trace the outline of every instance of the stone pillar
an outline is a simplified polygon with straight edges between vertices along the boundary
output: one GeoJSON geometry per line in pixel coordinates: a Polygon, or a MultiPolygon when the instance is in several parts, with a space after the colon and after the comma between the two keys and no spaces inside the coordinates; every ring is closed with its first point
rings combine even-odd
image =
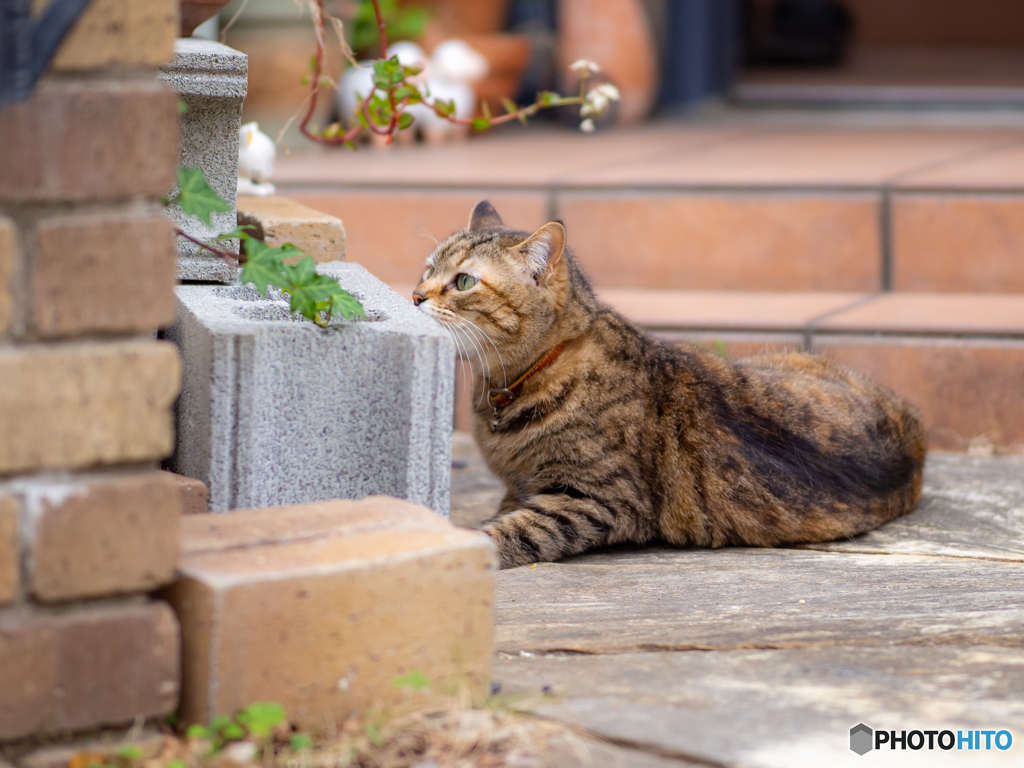
{"type": "MultiPolygon", "coordinates": [[[[173,62],[161,69],[160,78],[175,89],[188,109],[179,116],[180,136],[179,164],[183,166],[201,168],[211,186],[230,206],[230,211],[213,214],[210,227],[192,217],[186,217],[176,206],[171,209],[176,226],[201,241],[209,241],[236,228],[236,204],[237,170],[242,103],[247,93],[247,55],[213,41],[182,37],[175,42],[173,62]]],[[[183,238],[177,238],[178,261],[177,274],[179,280],[234,282],[237,276],[235,268],[183,238]]],[[[229,241],[226,245],[237,252],[238,241],[229,241]]]]}
{"type": "Polygon", "coordinates": [[[179,624],[168,604],[147,598],[147,592],[173,579],[177,557],[180,498],[174,483],[155,468],[173,447],[172,405],[179,388],[180,360],[174,345],[153,339],[156,330],[174,321],[174,234],[159,201],[174,184],[177,140],[176,95],[157,80],[156,68],[171,58],[178,25],[178,0],[94,0],[74,27],[30,99],[0,110],[0,741],[112,725],[174,712],[179,692],[179,624]]]}

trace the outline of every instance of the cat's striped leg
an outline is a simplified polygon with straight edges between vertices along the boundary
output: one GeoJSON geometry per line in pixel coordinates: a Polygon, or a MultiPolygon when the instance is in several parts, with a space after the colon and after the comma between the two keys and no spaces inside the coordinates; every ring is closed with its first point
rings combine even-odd
{"type": "Polygon", "coordinates": [[[615,513],[605,504],[587,496],[567,493],[534,494],[521,501],[514,511],[498,514],[483,525],[482,530],[493,538],[497,546],[501,569],[543,561],[553,561],[597,547],[606,542],[615,522],[615,513]]]}

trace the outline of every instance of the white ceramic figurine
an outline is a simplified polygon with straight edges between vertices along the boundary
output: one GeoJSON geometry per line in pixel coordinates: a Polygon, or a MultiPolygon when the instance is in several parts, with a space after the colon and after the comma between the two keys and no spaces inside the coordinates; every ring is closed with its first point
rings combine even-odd
{"type": "Polygon", "coordinates": [[[267,196],[275,193],[275,187],[269,180],[273,174],[274,161],[276,154],[276,148],[272,139],[264,133],[260,131],[256,122],[251,122],[241,126],[239,133],[239,152],[237,193],[244,194],[267,196]]]}

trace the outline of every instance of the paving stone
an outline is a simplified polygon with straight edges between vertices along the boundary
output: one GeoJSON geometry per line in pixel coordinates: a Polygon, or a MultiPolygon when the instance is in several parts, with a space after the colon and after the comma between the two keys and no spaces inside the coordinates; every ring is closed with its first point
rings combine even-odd
{"type": "Polygon", "coordinates": [[[183,688],[180,714],[184,722],[202,721],[261,700],[279,702],[303,728],[319,728],[342,721],[351,710],[400,699],[403,693],[391,683],[395,677],[417,670],[439,686],[465,686],[474,697],[487,691],[491,666],[495,556],[488,538],[458,529],[423,507],[380,496],[357,502],[335,501],[301,507],[248,510],[184,518],[180,580],[166,591],[183,625],[183,688]]]}
{"type": "Polygon", "coordinates": [[[157,81],[155,75],[130,78],[42,79],[27,102],[14,103],[0,112],[0,193],[0,200],[15,202],[51,202],[63,200],[92,200],[144,195],[156,197],[167,193],[175,182],[177,135],[175,94],[157,81]]]}
{"type": "MultiPolygon", "coordinates": [[[[173,43],[179,32],[178,5],[177,0],[92,0],[59,47],[50,65],[50,71],[71,71],[113,66],[156,66],[169,60],[173,54],[173,43]]],[[[33,12],[40,13],[53,0],[33,0],[33,12]]]]}
{"type": "Polygon", "coordinates": [[[1024,708],[1024,650],[980,645],[971,648],[902,646],[864,649],[847,647],[723,652],[645,653],[617,655],[507,657],[499,653],[494,674],[506,690],[536,693],[545,684],[555,691],[549,702],[532,707],[541,715],[558,719],[612,739],[663,751],[706,765],[745,768],[817,768],[824,765],[858,765],[857,759],[885,765],[1020,765],[1015,743],[1008,752],[879,751],[860,758],[849,749],[849,729],[860,722],[884,730],[926,730],[1010,729],[1016,742],[1024,708]]]}
{"type": "Polygon", "coordinates": [[[20,567],[18,519],[19,507],[17,500],[5,494],[0,496],[0,605],[11,602],[18,595],[20,578],[20,567]]]}
{"type": "Polygon", "coordinates": [[[130,729],[120,729],[106,730],[97,738],[86,738],[69,741],[63,741],[59,744],[41,747],[18,757],[16,761],[18,768],[68,768],[71,760],[77,754],[101,755],[111,762],[116,761],[123,746],[129,743],[141,752],[140,760],[149,760],[158,756],[169,737],[150,727],[137,734],[130,729]]]}
{"type": "Polygon", "coordinates": [[[172,406],[179,388],[180,362],[175,346],[166,342],[132,341],[112,343],[88,343],[41,347],[32,346],[0,349],[0,435],[0,473],[32,469],[81,467],[99,464],[159,459],[170,453],[173,443],[172,406]]]}
{"type": "Polygon", "coordinates": [[[552,564],[501,571],[498,580],[496,647],[502,651],[561,650],[586,653],[682,649],[786,648],[839,643],[876,646],[897,643],[929,644],[959,642],[1017,643],[1024,625],[1024,564],[975,560],[968,569],[960,559],[902,555],[870,555],[773,549],[679,550],[653,547],[608,550],[552,564]]]}
{"type": "Polygon", "coordinates": [[[273,247],[278,247],[287,242],[294,245],[318,262],[345,261],[345,230],[341,219],[315,210],[287,198],[276,196],[263,197],[244,195],[237,200],[239,225],[251,225],[257,227],[257,236],[273,247]]]}
{"type": "Polygon", "coordinates": [[[102,604],[56,612],[12,610],[0,614],[0,740],[130,722],[138,716],[153,717],[173,712],[177,704],[179,685],[179,631],[174,614],[166,604],[136,598],[119,604],[102,604]]]}
{"type": "Polygon", "coordinates": [[[37,224],[35,252],[31,261],[28,302],[32,309],[31,331],[43,338],[65,337],[87,333],[149,333],[173,323],[175,316],[174,285],[175,281],[173,224],[159,212],[128,210],[109,210],[102,212],[53,216],[42,220],[37,224]]]}
{"type": "Polygon", "coordinates": [[[104,476],[71,480],[25,480],[12,483],[8,491],[23,497],[28,565],[28,589],[38,601],[50,602],[121,593],[147,592],[173,580],[178,556],[178,527],[181,510],[179,486],[165,472],[151,471],[132,475],[104,476]]]}
{"type": "Polygon", "coordinates": [[[16,228],[13,220],[8,217],[0,216],[0,337],[6,335],[10,327],[13,316],[13,304],[14,294],[12,282],[17,264],[16,237],[16,228]]]}

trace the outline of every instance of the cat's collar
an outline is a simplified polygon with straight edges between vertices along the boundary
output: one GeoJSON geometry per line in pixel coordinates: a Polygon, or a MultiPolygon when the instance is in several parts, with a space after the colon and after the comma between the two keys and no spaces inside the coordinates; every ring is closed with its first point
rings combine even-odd
{"type": "Polygon", "coordinates": [[[539,359],[524,373],[514,382],[506,388],[490,388],[488,394],[488,400],[495,412],[499,409],[511,404],[519,395],[526,381],[533,375],[539,372],[553,363],[566,346],[567,342],[563,341],[551,349],[539,359]]]}

